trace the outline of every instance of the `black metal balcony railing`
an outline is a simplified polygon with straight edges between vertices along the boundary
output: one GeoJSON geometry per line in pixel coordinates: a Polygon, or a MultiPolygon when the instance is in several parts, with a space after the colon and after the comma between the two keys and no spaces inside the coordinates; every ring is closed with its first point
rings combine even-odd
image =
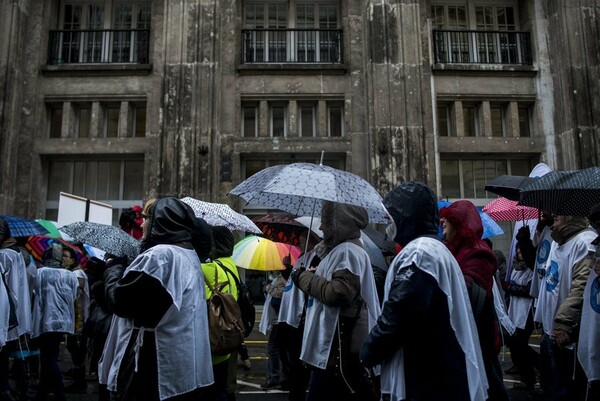
{"type": "Polygon", "coordinates": [[[501,64],[532,65],[530,34],[527,32],[475,30],[433,30],[435,63],[501,64]]]}
{"type": "Polygon", "coordinates": [[[64,30],[50,31],[49,41],[48,64],[54,65],[61,64],[104,63],[135,63],[144,64],[148,63],[149,45],[149,30],[133,30],[64,30]]]}
{"type": "Polygon", "coordinates": [[[242,34],[242,63],[342,63],[343,56],[342,47],[342,30],[334,29],[243,29],[242,34]]]}

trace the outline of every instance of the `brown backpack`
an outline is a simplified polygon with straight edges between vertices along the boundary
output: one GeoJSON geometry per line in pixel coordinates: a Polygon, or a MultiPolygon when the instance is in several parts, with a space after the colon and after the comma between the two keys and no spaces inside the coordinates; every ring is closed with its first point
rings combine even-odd
{"type": "Polygon", "coordinates": [[[223,288],[229,284],[228,280],[219,284],[218,279],[218,274],[217,267],[215,264],[215,279],[214,284],[209,283],[205,275],[205,280],[212,293],[211,297],[207,300],[209,333],[211,349],[211,353],[215,355],[226,355],[238,349],[243,342],[244,332],[240,308],[232,294],[223,292],[223,288]]]}

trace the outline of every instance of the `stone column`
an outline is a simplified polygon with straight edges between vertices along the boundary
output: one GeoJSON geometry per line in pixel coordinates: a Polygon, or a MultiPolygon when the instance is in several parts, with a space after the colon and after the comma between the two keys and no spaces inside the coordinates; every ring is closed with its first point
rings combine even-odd
{"type": "Polygon", "coordinates": [[[130,132],[131,124],[131,114],[129,102],[123,100],[120,105],[119,117],[118,124],[118,137],[123,138],[133,136],[133,132],[130,132]]]}

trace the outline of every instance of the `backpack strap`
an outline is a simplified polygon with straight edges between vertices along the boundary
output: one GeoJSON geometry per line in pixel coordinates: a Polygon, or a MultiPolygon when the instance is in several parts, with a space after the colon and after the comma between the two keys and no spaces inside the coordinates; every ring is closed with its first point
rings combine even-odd
{"type": "Polygon", "coordinates": [[[227,267],[220,261],[216,259],[213,261],[216,262],[226,273],[228,275],[232,276],[234,280],[239,294],[239,291],[241,287],[241,283],[237,276],[232,272],[232,270],[227,267]]]}

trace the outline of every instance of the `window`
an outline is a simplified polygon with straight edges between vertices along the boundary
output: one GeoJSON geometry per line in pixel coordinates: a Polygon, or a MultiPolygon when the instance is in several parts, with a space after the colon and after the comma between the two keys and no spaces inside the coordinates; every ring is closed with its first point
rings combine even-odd
{"type": "Polygon", "coordinates": [[[452,108],[450,104],[438,104],[437,109],[437,130],[439,136],[453,136],[452,115],[452,108]]]}
{"type": "Polygon", "coordinates": [[[344,133],[344,117],[343,104],[336,102],[328,102],[327,107],[328,110],[327,115],[328,122],[327,120],[328,136],[331,137],[342,137],[344,133]]]}
{"type": "Polygon", "coordinates": [[[95,160],[84,159],[76,160],[50,160],[48,167],[48,178],[46,202],[46,218],[56,221],[58,210],[58,200],[60,192],[65,192],[110,204],[115,208],[113,212],[113,222],[116,223],[121,210],[141,203],[143,198],[144,161],[140,156],[126,159],[120,159],[99,158],[95,160]]]}
{"type": "Polygon", "coordinates": [[[491,127],[492,133],[491,131],[493,137],[505,137],[505,108],[501,105],[490,105],[491,119],[491,127]]]}
{"type": "Polygon", "coordinates": [[[531,137],[531,128],[530,111],[530,107],[524,107],[520,106],[518,109],[519,123],[519,136],[524,137],[531,137]]]}
{"type": "Polygon", "coordinates": [[[242,103],[242,137],[258,137],[258,104],[252,103],[242,103]]]}
{"type": "Polygon", "coordinates": [[[287,104],[276,103],[272,103],[270,106],[270,136],[275,137],[283,137],[287,135],[287,104]]]}
{"type": "Polygon", "coordinates": [[[78,105],[80,106],[77,109],[77,114],[78,119],[77,123],[78,129],[77,136],[80,138],[89,138],[90,134],[91,114],[91,103],[86,103],[78,105]]]}
{"type": "Polygon", "coordinates": [[[531,170],[531,160],[527,159],[462,159],[446,158],[442,157],[440,161],[442,193],[440,195],[444,198],[462,199],[489,198],[497,197],[496,195],[489,193],[484,189],[486,182],[500,175],[508,174],[511,175],[522,175],[527,176],[531,170]]]}
{"type": "Polygon", "coordinates": [[[49,138],[59,138],[61,137],[63,114],[62,103],[50,106],[49,109],[49,127],[50,125],[49,134],[49,138]]]}
{"type": "Polygon", "coordinates": [[[299,106],[300,121],[299,128],[299,132],[301,137],[312,137],[316,136],[316,105],[313,103],[300,103],[299,106]]]}
{"type": "Polygon", "coordinates": [[[114,138],[118,137],[118,130],[119,122],[120,108],[118,104],[106,104],[104,107],[104,128],[103,132],[105,137],[110,138],[114,138]]]}
{"type": "Polygon", "coordinates": [[[132,118],[131,117],[132,124],[131,131],[134,137],[146,137],[146,103],[140,103],[138,104],[133,104],[133,107],[131,108],[132,118]]]}
{"type": "Polygon", "coordinates": [[[473,105],[464,105],[463,108],[464,135],[466,137],[474,137],[479,136],[479,110],[477,106],[473,105]]]}

